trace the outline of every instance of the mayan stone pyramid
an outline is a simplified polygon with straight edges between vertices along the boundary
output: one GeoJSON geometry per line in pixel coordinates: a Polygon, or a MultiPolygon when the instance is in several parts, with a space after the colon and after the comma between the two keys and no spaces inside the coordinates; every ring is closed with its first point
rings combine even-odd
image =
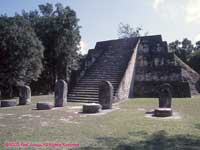
{"type": "Polygon", "coordinates": [[[160,85],[167,83],[171,85],[172,89],[172,93],[173,97],[191,97],[192,94],[197,94],[195,83],[199,79],[199,75],[187,65],[183,63],[180,59],[176,57],[174,53],[169,51],[167,46],[167,42],[162,41],[161,35],[157,35],[153,36],[150,36],[131,38],[112,40],[100,42],[97,42],[95,48],[90,50],[85,58],[83,59],[82,64],[80,69],[72,72],[72,76],[68,96],[68,101],[98,102],[98,93],[99,85],[101,81],[110,81],[114,88],[114,101],[124,100],[129,98],[140,97],[158,97],[158,89],[160,85]]]}

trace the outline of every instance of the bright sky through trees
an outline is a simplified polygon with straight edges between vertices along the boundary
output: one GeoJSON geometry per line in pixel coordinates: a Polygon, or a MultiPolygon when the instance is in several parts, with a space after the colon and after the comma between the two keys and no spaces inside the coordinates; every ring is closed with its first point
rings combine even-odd
{"type": "Polygon", "coordinates": [[[162,34],[163,38],[169,42],[174,41],[177,39],[181,40],[185,37],[194,41],[200,40],[200,32],[199,28],[200,22],[200,0],[1,0],[0,9],[1,14],[7,13],[8,15],[12,15],[16,12],[20,13],[22,9],[28,10],[32,10],[36,9],[39,4],[43,4],[47,2],[51,3],[55,3],[59,2],[65,5],[68,5],[77,12],[77,16],[78,16],[80,20],[80,24],[82,27],[81,31],[82,39],[81,43],[82,47],[82,52],[85,53],[89,48],[93,48],[97,41],[113,39],[117,38],[117,32],[118,26],[120,22],[129,24],[133,27],[142,26],[143,29],[150,34],[162,34]]]}

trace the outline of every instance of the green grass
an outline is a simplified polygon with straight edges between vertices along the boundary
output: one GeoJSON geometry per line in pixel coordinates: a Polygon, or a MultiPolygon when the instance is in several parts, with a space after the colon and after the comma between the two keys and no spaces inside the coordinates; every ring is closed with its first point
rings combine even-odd
{"type": "MultiPolygon", "coordinates": [[[[32,104],[25,106],[19,106],[7,108],[0,108],[0,145],[1,149],[5,149],[4,144],[8,142],[41,143],[77,143],[81,145],[78,147],[68,147],[67,148],[88,150],[89,149],[120,149],[151,150],[194,150],[200,150],[200,96],[196,96],[190,99],[173,99],[172,107],[175,112],[177,112],[180,117],[181,118],[175,119],[151,118],[145,117],[145,112],[158,107],[158,99],[132,99],[119,104],[115,104],[113,111],[103,115],[86,115],[77,113],[81,111],[80,106],[83,104],[77,103],[68,103],[68,106],[44,111],[34,110],[35,104],[39,101],[49,101],[53,102],[53,97],[49,96],[37,96],[32,98],[32,104]]],[[[46,147],[48,150],[54,147],[46,147]]],[[[34,149],[39,147],[28,147],[34,149]]],[[[59,149],[67,147],[57,147],[59,149]]]]}

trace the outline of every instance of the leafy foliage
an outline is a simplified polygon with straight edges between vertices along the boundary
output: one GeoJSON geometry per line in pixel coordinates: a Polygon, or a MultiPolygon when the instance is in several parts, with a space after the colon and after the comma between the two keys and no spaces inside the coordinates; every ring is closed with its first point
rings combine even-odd
{"type": "MultiPolygon", "coordinates": [[[[46,83],[49,86],[45,88],[49,91],[53,91],[55,83],[57,79],[64,79],[69,81],[70,74],[72,69],[76,69],[78,65],[79,55],[78,51],[80,46],[79,45],[81,37],[79,32],[80,27],[78,24],[79,19],[77,19],[75,11],[68,7],[64,7],[61,3],[57,3],[54,8],[52,4],[47,3],[46,5],[39,5],[39,10],[32,11],[28,12],[23,11],[22,16],[26,19],[30,21],[37,35],[42,42],[45,47],[43,65],[44,63],[44,70],[41,76],[39,81],[46,83]]],[[[37,84],[34,81],[33,84],[37,84]]],[[[40,82],[38,86],[41,86],[40,82]]]]}
{"type": "MultiPolygon", "coordinates": [[[[125,38],[138,37],[142,35],[142,33],[141,33],[143,29],[141,28],[143,27],[136,27],[135,29],[128,24],[126,24],[120,23],[119,25],[118,32],[119,38],[125,38]]],[[[147,35],[148,34],[147,32],[143,35],[147,35]]]]}
{"type": "Polygon", "coordinates": [[[169,46],[170,50],[174,51],[177,56],[182,59],[182,62],[183,60],[186,64],[188,60],[189,59],[194,48],[194,46],[193,46],[191,41],[186,38],[185,39],[184,38],[182,42],[181,42],[177,40],[176,41],[169,44],[169,46]]]}
{"type": "Polygon", "coordinates": [[[191,56],[188,62],[189,65],[193,67],[192,68],[198,72],[200,75],[200,49],[196,51],[191,55],[191,56]]]}
{"type": "Polygon", "coordinates": [[[12,90],[14,86],[18,86],[22,84],[29,84],[32,80],[36,80],[40,74],[42,70],[43,47],[42,44],[31,27],[30,23],[26,20],[19,16],[12,17],[2,16],[0,18],[0,55],[0,84],[1,90],[9,89],[8,93],[4,92],[6,96],[12,97],[12,90]]]}
{"type": "Polygon", "coordinates": [[[177,40],[173,42],[172,41],[169,45],[169,48],[170,50],[175,52],[176,55],[191,67],[199,73],[200,73],[200,41],[196,42],[196,45],[193,45],[191,41],[186,38],[184,38],[182,42],[181,42],[177,40]]]}

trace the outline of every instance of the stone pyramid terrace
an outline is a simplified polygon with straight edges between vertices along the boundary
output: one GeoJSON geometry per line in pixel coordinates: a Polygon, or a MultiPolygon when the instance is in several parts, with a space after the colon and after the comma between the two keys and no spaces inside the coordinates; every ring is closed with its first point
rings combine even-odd
{"type": "Polygon", "coordinates": [[[187,66],[176,57],[173,52],[169,52],[167,45],[167,42],[162,41],[161,35],[155,35],[153,36],[149,36],[132,38],[112,40],[109,41],[97,42],[94,49],[89,50],[88,54],[81,64],[81,70],[73,71],[68,96],[68,101],[87,102],[98,102],[98,91],[99,83],[103,80],[110,81],[114,88],[114,101],[124,100],[129,98],[138,97],[157,97],[157,90],[158,86],[164,83],[169,83],[172,87],[172,93],[173,97],[191,97],[191,94],[197,94],[194,84],[188,76],[196,76],[196,80],[198,80],[199,76],[196,72],[192,70],[188,71],[187,66]]]}

